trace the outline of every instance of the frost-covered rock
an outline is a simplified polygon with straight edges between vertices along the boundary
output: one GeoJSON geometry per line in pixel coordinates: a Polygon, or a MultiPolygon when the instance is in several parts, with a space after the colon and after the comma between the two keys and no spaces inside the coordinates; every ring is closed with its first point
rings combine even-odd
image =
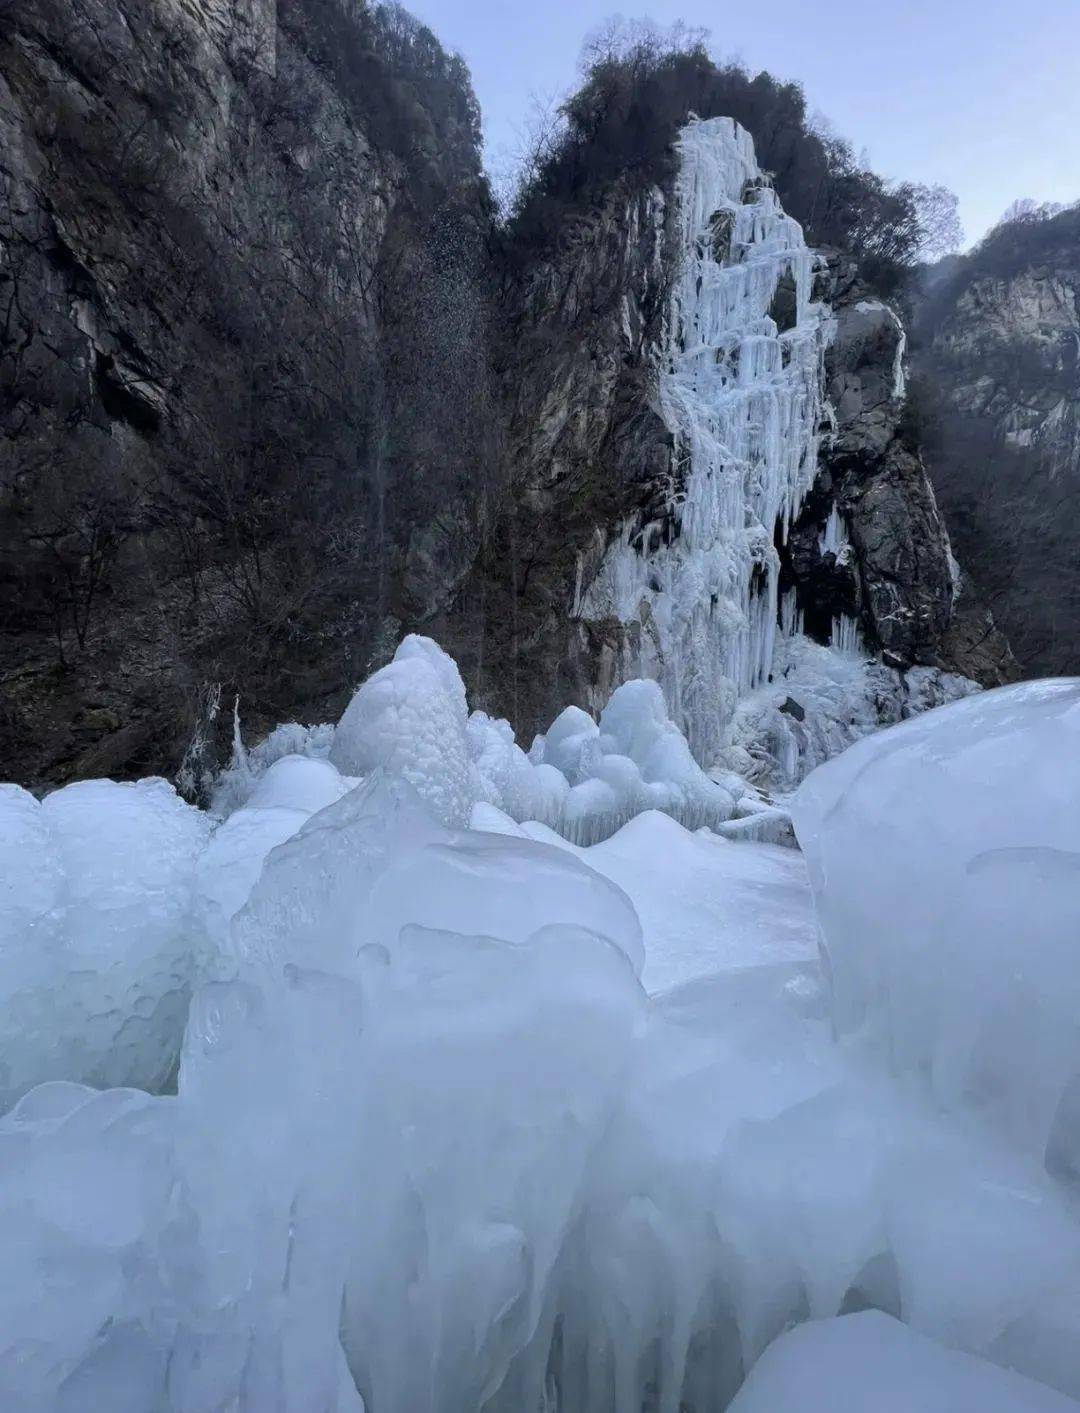
{"type": "Polygon", "coordinates": [[[1080,1404],[1038,1383],[922,1338],[908,1327],[876,1310],[837,1319],[807,1324],[786,1333],[769,1348],[730,1407],[732,1413],[770,1413],[797,1408],[802,1413],[836,1413],[842,1409],[872,1410],[876,1413],[957,1413],[977,1409],[981,1413],[1077,1413],[1080,1404]]]}
{"type": "Polygon", "coordinates": [[[938,1103],[951,1110],[974,1109],[1033,1154],[1080,1171],[1080,1132],[1076,1096],[1080,1091],[1080,972],[1076,951],[1080,919],[1080,684],[1065,680],[1035,682],[979,694],[862,741],[807,779],[793,803],[796,828],[808,861],[832,976],[834,1022],[842,1035],[865,1034],[884,1046],[894,1069],[926,1078],[938,1103]]]}
{"type": "Polygon", "coordinates": [[[961,676],[932,668],[914,668],[903,674],[876,661],[855,637],[844,652],[831,645],[821,645],[799,634],[778,642],[771,681],[745,696],[738,704],[731,719],[730,744],[720,753],[717,761],[774,795],[787,796],[814,769],[846,750],[853,743],[889,725],[978,691],[977,684],[961,676]]]}

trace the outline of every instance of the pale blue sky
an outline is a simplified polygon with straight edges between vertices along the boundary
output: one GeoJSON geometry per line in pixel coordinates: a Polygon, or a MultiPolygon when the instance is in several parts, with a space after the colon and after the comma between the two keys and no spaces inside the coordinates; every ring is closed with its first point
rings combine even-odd
{"type": "Polygon", "coordinates": [[[969,241],[981,235],[1016,197],[1064,201],[1080,199],[1080,0],[744,0],[740,5],[704,0],[654,0],[643,10],[605,0],[406,0],[406,6],[468,60],[483,109],[491,161],[512,148],[532,94],[562,93],[575,82],[578,55],[584,34],[618,10],[631,17],[644,13],[665,26],[679,19],[711,30],[713,52],[803,83],[811,112],[821,110],[886,177],[945,183],[957,192],[969,241]]]}

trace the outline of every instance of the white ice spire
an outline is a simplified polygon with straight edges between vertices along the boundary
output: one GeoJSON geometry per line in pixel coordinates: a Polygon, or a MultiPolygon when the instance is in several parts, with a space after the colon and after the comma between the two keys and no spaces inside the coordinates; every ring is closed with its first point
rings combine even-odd
{"type": "MultiPolygon", "coordinates": [[[[578,604],[583,617],[615,616],[628,625],[639,624],[622,675],[658,678],[672,712],[698,760],[708,765],[723,745],[735,702],[765,681],[771,666],[778,627],[779,558],[774,540],[784,537],[817,473],[818,424],[823,406],[823,352],[831,325],[823,308],[810,302],[815,255],[807,248],[800,225],[784,212],[758,166],[749,134],[728,117],[690,122],[678,136],[680,167],[676,183],[679,255],[658,373],[660,411],[674,438],[675,477],[668,512],[677,533],[627,522],[578,604]]],[[[784,619],[794,629],[794,612],[784,619]]]]}

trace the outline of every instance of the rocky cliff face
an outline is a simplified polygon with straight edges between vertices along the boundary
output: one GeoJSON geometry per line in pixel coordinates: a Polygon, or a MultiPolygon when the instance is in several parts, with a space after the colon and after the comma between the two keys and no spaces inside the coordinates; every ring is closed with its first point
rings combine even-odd
{"type": "Polygon", "coordinates": [[[152,0],[28,0],[0,11],[0,292],[4,313],[0,401],[3,675],[0,751],[6,774],[30,780],[175,768],[209,699],[241,691],[257,721],[322,709],[364,669],[386,623],[431,610],[450,592],[474,553],[486,434],[484,305],[478,282],[489,211],[478,159],[478,124],[463,68],[401,12],[372,12],[350,0],[152,0]]]}
{"type": "Polygon", "coordinates": [[[906,423],[905,329],[896,311],[869,294],[850,260],[830,251],[819,289],[835,315],[835,329],[825,356],[826,389],[833,421],[822,447],[821,472],[792,531],[786,553],[790,581],[798,587],[808,633],[827,642],[832,621],[847,615],[860,623],[886,665],[903,671],[917,665],[943,668],[992,686],[1014,679],[1017,672],[1007,644],[960,571],[917,442],[906,423]]]}
{"type": "Polygon", "coordinates": [[[1080,661],[1080,580],[1071,530],[1080,471],[1080,209],[1050,217],[1019,219],[1000,226],[971,254],[932,272],[914,311],[914,360],[922,429],[935,488],[949,518],[959,556],[1007,632],[1025,672],[1073,672],[1080,661]]]}
{"type": "Polygon", "coordinates": [[[512,720],[525,737],[544,726],[569,701],[596,708],[617,684],[617,626],[611,622],[584,622],[572,615],[575,595],[596,571],[612,529],[628,516],[647,524],[670,492],[672,437],[659,412],[655,367],[672,263],[669,203],[663,191],[619,182],[559,231],[557,240],[531,255],[509,285],[502,328],[505,480],[500,505],[458,599],[432,628],[462,664],[473,701],[512,720]]]}
{"type": "Polygon", "coordinates": [[[191,784],[220,757],[234,693],[253,734],[280,720],[332,718],[353,684],[410,628],[435,634],[462,664],[473,699],[529,734],[570,701],[595,709],[627,674],[659,676],[701,759],[716,755],[737,697],[767,683],[775,638],[801,624],[821,644],[854,632],[896,673],[916,666],[958,670],[990,683],[1008,672],[1007,654],[986,618],[964,612],[944,529],[903,411],[900,326],[838,255],[820,269],[736,129],[702,191],[717,189],[691,223],[675,136],[655,175],[627,168],[590,185],[536,241],[496,233],[478,161],[478,117],[463,67],[400,10],[348,0],[154,0],[136,9],[117,0],[35,0],[0,9],[0,126],[2,133],[0,507],[3,548],[0,751],[4,774],[38,784],[95,774],[183,773],[191,784]],[[726,509],[710,513],[733,448],[748,470],[726,509]],[[731,307],[697,305],[703,285],[738,292],[731,307]],[[707,388],[691,372],[699,343],[711,361],[707,388]]]}

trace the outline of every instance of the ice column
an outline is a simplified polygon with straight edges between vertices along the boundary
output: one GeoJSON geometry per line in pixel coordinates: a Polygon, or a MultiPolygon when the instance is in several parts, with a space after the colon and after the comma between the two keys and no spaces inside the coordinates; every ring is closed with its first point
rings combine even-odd
{"type": "Polygon", "coordinates": [[[751,137],[730,118],[691,121],[678,136],[680,167],[676,185],[679,254],[659,370],[660,411],[675,440],[675,470],[665,525],[626,524],[577,603],[581,617],[614,617],[641,630],[631,633],[622,675],[657,678],[698,762],[709,764],[723,744],[735,702],[768,678],[778,631],[795,631],[796,615],[790,611],[779,628],[777,537],[783,538],[816,474],[819,424],[823,402],[823,353],[831,328],[826,309],[810,300],[815,257],[757,166],[751,137]]]}

